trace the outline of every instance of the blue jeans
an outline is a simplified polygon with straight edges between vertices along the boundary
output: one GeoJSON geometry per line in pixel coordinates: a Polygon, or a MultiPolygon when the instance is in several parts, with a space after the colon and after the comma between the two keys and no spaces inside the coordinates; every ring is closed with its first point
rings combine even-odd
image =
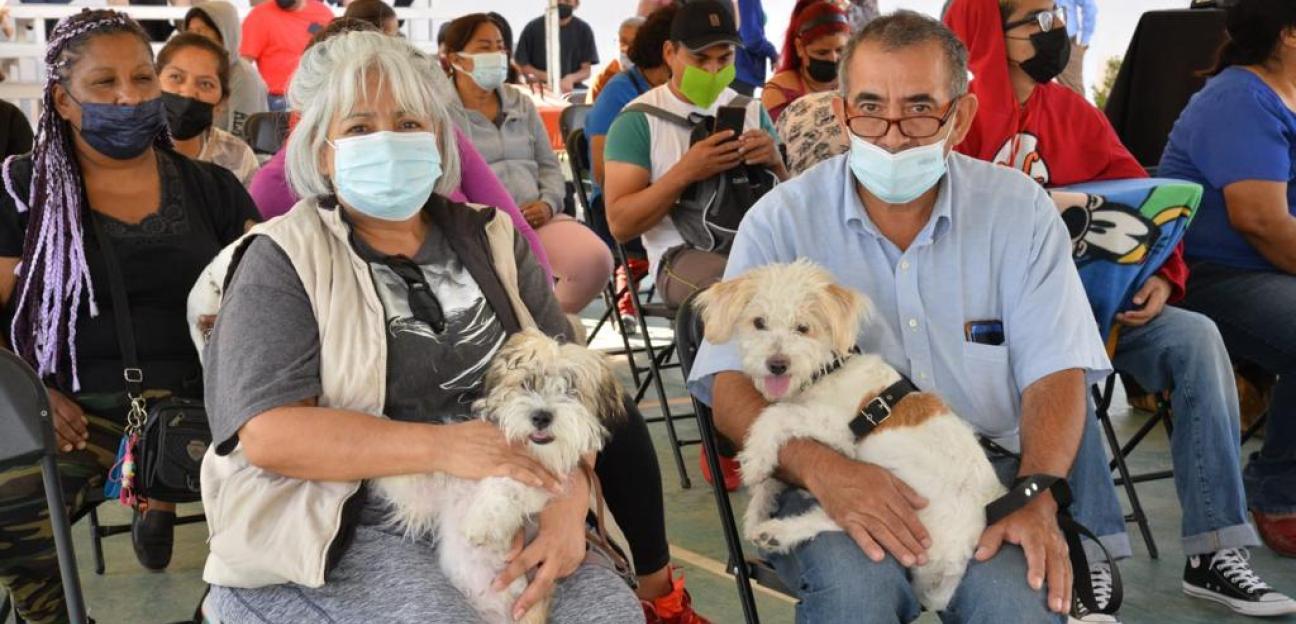
{"type": "MultiPolygon", "coordinates": [[[[873,562],[845,532],[823,533],[786,554],[768,557],[783,583],[797,592],[796,621],[800,624],[911,622],[920,615],[921,609],[911,585],[906,568],[889,555],[880,563],[873,562]]],[[[963,579],[946,610],[938,614],[943,622],[993,623],[1006,622],[1064,622],[1065,617],[1048,612],[1046,590],[1034,591],[1026,583],[1026,561],[1021,547],[1005,543],[997,555],[987,562],[970,561],[963,579]]],[[[795,515],[818,503],[804,490],[787,490],[781,496],[776,516],[795,515]]],[[[1010,482],[1016,473],[1017,461],[1007,458],[994,459],[996,471],[1004,482],[1010,482]]]]}
{"type": "MultiPolygon", "coordinates": [[[[1099,428],[1092,400],[1087,400],[1088,408],[1081,442],[1068,479],[1074,499],[1071,509],[1073,517],[1097,536],[1111,557],[1118,559],[1132,556],[1132,550],[1126,529],[1124,517],[1108,465],[1108,457],[1099,428]]],[[[1083,543],[1089,561],[1101,560],[1103,553],[1097,545],[1086,539],[1083,543]]]]}
{"type": "Polygon", "coordinates": [[[1186,556],[1260,544],[1254,529],[1248,522],[1240,466],[1239,406],[1230,358],[1214,322],[1200,314],[1170,306],[1145,326],[1122,329],[1113,364],[1116,369],[1134,377],[1138,384],[1152,393],[1170,389],[1174,423],[1171,445],[1175,484],[1182,511],[1181,533],[1186,556]]]}
{"type": "Polygon", "coordinates": [[[1184,307],[1204,314],[1215,322],[1233,360],[1249,362],[1278,377],[1271,400],[1263,447],[1252,455],[1243,475],[1249,508],[1271,514],[1296,513],[1296,324],[1292,321],[1296,308],[1296,276],[1283,273],[1245,270],[1204,263],[1192,265],[1184,307]]]}

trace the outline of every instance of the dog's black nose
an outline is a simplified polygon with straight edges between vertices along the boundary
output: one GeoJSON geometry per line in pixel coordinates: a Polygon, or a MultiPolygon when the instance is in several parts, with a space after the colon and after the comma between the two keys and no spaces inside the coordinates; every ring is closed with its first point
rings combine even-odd
{"type": "Polygon", "coordinates": [[[779,356],[767,359],[766,366],[770,373],[777,376],[786,373],[789,367],[789,362],[786,358],[779,356]]]}
{"type": "Polygon", "coordinates": [[[538,429],[545,429],[552,423],[554,416],[552,412],[548,410],[536,410],[531,415],[531,420],[534,426],[538,429]]]}

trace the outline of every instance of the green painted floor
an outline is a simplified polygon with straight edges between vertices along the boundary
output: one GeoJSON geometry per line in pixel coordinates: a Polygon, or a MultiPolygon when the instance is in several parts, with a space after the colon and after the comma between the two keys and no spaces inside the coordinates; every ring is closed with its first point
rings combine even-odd
{"type": "MultiPolygon", "coordinates": [[[[93,573],[88,530],[84,523],[74,528],[79,564],[92,614],[100,624],[173,622],[189,617],[203,589],[200,577],[205,550],[205,526],[193,525],[177,528],[174,561],[166,574],[147,573],[136,563],[127,536],[116,536],[103,541],[108,566],[104,576],[93,573]]],[[[652,425],[662,471],[669,534],[678,566],[684,571],[697,609],[718,624],[737,623],[743,621],[732,578],[719,574],[727,555],[712,495],[698,470],[698,446],[684,448],[685,464],[694,481],[692,489],[681,489],[662,424],[652,425]]],[[[1184,562],[1178,541],[1179,509],[1170,480],[1139,485],[1139,492],[1150,516],[1162,557],[1152,561],[1135,535],[1135,557],[1120,564],[1127,595],[1122,621],[1132,624],[1242,623],[1253,620],[1233,615],[1226,608],[1186,598],[1178,588],[1184,562]]],[[[1296,560],[1279,558],[1264,548],[1253,549],[1254,567],[1277,589],[1296,594],[1296,560]]],[[[1166,436],[1157,430],[1131,459],[1131,469],[1138,471],[1170,467],[1166,436]]],[[[788,599],[758,592],[758,608],[763,622],[793,622],[794,609],[788,599]]],[[[1148,416],[1129,410],[1120,396],[1112,413],[1123,440],[1148,416]]],[[[688,409],[678,371],[666,372],[671,409],[688,409]]],[[[105,522],[125,522],[129,515],[116,505],[104,505],[102,516],[105,522]]],[[[595,340],[595,347],[609,348],[620,339],[606,328],[595,340]]],[[[696,428],[691,422],[678,427],[683,438],[696,438],[696,428]]],[[[644,405],[645,416],[659,413],[652,392],[644,405]]],[[[630,372],[623,359],[619,365],[628,382],[630,372]]],[[[1296,623],[1296,616],[1269,621],[1296,623]]],[[[936,618],[926,615],[920,622],[936,622],[936,618]]],[[[1248,452],[1257,445],[1253,442],[1244,450],[1248,452]]],[[[654,336],[665,329],[654,328],[654,336]]]]}

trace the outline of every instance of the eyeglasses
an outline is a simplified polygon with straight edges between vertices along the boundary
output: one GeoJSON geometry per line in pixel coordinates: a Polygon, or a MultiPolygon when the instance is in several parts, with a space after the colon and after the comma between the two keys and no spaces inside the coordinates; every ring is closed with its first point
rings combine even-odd
{"type": "Polygon", "coordinates": [[[865,139],[877,139],[886,136],[893,125],[897,126],[903,136],[912,139],[923,139],[935,136],[949,120],[956,108],[960,96],[952,99],[945,113],[941,117],[929,116],[913,116],[894,119],[869,115],[855,115],[847,118],[847,126],[853,134],[865,139]]]}
{"type": "Polygon", "coordinates": [[[443,310],[438,300],[432,292],[421,268],[410,259],[404,256],[388,256],[383,263],[405,282],[408,293],[408,303],[414,318],[426,324],[437,334],[443,333],[446,327],[446,322],[443,310]]]}
{"type": "Polygon", "coordinates": [[[1016,21],[1004,23],[1003,30],[1007,32],[1019,27],[1033,23],[1038,24],[1041,32],[1048,32],[1057,27],[1061,27],[1065,26],[1065,18],[1061,8],[1055,8],[1050,11],[1044,11],[1016,21]]]}

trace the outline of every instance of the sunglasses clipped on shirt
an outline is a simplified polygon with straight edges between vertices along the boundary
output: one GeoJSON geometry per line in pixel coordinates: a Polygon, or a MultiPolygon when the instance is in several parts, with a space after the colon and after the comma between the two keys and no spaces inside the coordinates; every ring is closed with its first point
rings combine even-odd
{"type": "Polygon", "coordinates": [[[446,319],[439,301],[432,291],[420,266],[408,257],[397,255],[384,258],[383,263],[397,275],[406,284],[408,296],[408,304],[414,318],[426,324],[437,334],[444,332],[446,327],[446,319]]]}

